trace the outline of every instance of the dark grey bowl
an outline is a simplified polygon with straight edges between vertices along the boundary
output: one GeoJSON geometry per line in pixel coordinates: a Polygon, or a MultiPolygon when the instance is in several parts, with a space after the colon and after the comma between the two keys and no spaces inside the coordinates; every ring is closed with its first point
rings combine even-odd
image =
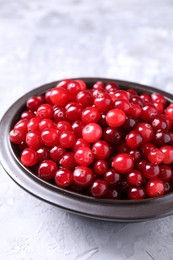
{"type": "MultiPolygon", "coordinates": [[[[4,115],[0,124],[0,156],[2,165],[7,173],[18,185],[31,194],[40,199],[71,212],[93,218],[118,222],[131,222],[142,221],[167,216],[173,213],[173,192],[160,198],[146,199],[141,201],[119,200],[96,199],[88,196],[79,194],[66,190],[61,189],[38,178],[30,171],[21,164],[17,157],[17,153],[14,148],[10,143],[9,138],[9,132],[11,128],[18,119],[21,112],[24,109],[27,98],[34,95],[38,95],[55,86],[58,81],[56,82],[50,83],[37,88],[24,95],[13,104],[4,115]]],[[[82,78],[87,84],[89,88],[93,85],[93,83],[100,80],[106,83],[107,82],[112,81],[118,83],[123,89],[132,88],[136,90],[140,93],[147,93],[158,92],[164,95],[169,101],[173,101],[173,95],[154,88],[134,83],[124,81],[101,78],[82,78]]]]}

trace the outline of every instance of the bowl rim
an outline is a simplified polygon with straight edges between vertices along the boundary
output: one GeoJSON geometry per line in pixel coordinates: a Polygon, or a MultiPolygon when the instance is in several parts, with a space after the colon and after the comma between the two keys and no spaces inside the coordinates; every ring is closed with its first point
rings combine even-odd
{"type": "MultiPolygon", "coordinates": [[[[21,97],[14,103],[12,104],[2,117],[0,125],[0,144],[1,142],[0,151],[0,159],[3,167],[7,173],[18,185],[31,194],[42,200],[71,212],[93,218],[113,221],[130,222],[146,220],[169,215],[173,213],[173,192],[158,198],[148,198],[144,200],[114,200],[110,199],[94,198],[90,196],[84,195],[60,188],[50,184],[34,175],[28,168],[24,167],[18,159],[14,151],[14,149],[9,140],[9,132],[16,119],[24,107],[25,102],[28,97],[45,93],[45,91],[56,86],[56,85],[60,80],[42,85],[28,92],[21,97]]],[[[110,82],[114,82],[125,88],[132,88],[142,92],[148,93],[157,92],[165,96],[169,101],[173,101],[173,95],[159,89],[145,85],[127,81],[107,78],[81,78],[72,78],[72,80],[80,79],[85,81],[88,85],[98,81],[102,81],[105,83],[110,82]]]]}

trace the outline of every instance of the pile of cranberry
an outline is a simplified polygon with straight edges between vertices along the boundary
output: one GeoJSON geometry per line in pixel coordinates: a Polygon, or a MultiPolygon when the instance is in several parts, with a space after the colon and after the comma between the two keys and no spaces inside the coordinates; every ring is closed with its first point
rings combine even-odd
{"type": "Polygon", "coordinates": [[[20,159],[23,165],[29,167],[38,177],[59,187],[68,189],[76,192],[95,197],[114,199],[126,199],[137,200],[152,197],[158,197],[173,191],[173,104],[170,104],[162,95],[157,93],[147,94],[146,93],[140,94],[133,89],[122,90],[115,82],[104,83],[100,81],[93,84],[92,88],[88,88],[83,80],[68,80],[60,81],[54,88],[50,89],[43,95],[30,97],[26,102],[26,110],[20,115],[20,119],[14,126],[10,133],[10,141],[17,145],[20,155],[20,159]]]}

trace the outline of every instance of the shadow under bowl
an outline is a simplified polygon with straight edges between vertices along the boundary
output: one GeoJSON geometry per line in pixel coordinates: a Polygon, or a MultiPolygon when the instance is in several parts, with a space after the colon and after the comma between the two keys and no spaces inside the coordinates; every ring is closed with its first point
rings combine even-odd
{"type": "MultiPolygon", "coordinates": [[[[0,152],[1,164],[7,173],[18,185],[31,194],[40,199],[51,204],[77,214],[92,218],[112,221],[117,222],[131,222],[144,221],[167,216],[173,214],[173,192],[158,198],[150,198],[138,201],[126,200],[99,199],[84,195],[60,188],[39,178],[27,168],[22,165],[18,158],[18,154],[16,148],[9,142],[9,132],[13,125],[19,120],[21,112],[25,109],[26,100],[31,96],[43,94],[49,89],[55,87],[59,80],[34,89],[23,96],[14,103],[3,116],[0,125],[0,152]]],[[[101,78],[80,78],[86,82],[88,88],[91,88],[96,81],[102,81],[106,83],[111,81],[119,84],[122,89],[134,89],[139,93],[150,93],[157,92],[165,96],[169,102],[173,102],[173,95],[167,93],[158,89],[151,87],[135,83],[113,79],[101,78]]]]}

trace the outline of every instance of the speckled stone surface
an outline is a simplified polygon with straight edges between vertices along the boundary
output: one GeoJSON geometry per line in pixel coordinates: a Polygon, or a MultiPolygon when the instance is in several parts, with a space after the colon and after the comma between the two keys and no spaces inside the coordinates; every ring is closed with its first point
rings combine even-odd
{"type": "MultiPolygon", "coordinates": [[[[44,83],[67,77],[97,76],[117,78],[152,85],[173,93],[173,14],[173,0],[130,0],[110,0],[106,1],[92,0],[48,0],[33,0],[27,1],[23,0],[0,0],[0,117],[12,102],[31,89],[44,83]]],[[[1,167],[0,176],[0,260],[64,260],[100,260],[104,259],[113,260],[152,260],[173,260],[173,216],[157,220],[134,224],[113,223],[89,219],[71,214],[40,201],[22,190],[10,179],[1,167]]]]}

